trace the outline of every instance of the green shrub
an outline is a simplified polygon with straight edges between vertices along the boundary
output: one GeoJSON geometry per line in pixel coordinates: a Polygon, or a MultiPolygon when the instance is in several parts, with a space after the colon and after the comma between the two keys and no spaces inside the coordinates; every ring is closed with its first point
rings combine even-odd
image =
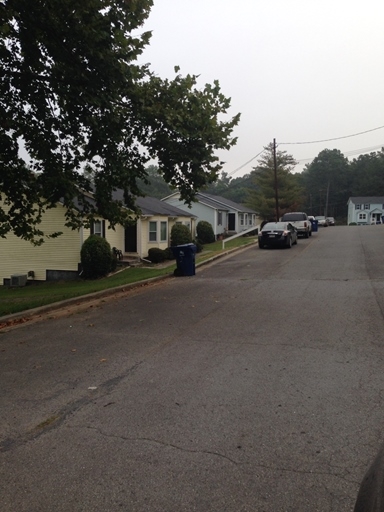
{"type": "Polygon", "coordinates": [[[203,244],[207,244],[215,242],[215,237],[214,232],[212,226],[209,222],[205,221],[199,221],[196,227],[197,235],[198,240],[203,244]]]}
{"type": "Polygon", "coordinates": [[[355,226],[358,224],[356,222],[353,222],[349,223],[349,226],[355,226]]]}
{"type": "Polygon", "coordinates": [[[193,243],[196,245],[196,252],[198,253],[202,252],[203,248],[204,248],[202,243],[199,240],[195,239],[193,243]]]}
{"type": "Polygon", "coordinates": [[[148,251],[148,259],[153,263],[160,263],[164,262],[166,258],[165,253],[162,249],[155,247],[154,248],[150,248],[148,251]]]}
{"type": "Polygon", "coordinates": [[[111,261],[110,272],[114,272],[117,268],[118,263],[118,259],[116,255],[112,251],[111,256],[111,261]]]}
{"type": "Polygon", "coordinates": [[[87,239],[85,240],[81,249],[81,263],[83,272],[82,275],[84,278],[91,279],[102,277],[111,272],[114,266],[114,260],[110,245],[105,239],[97,235],[92,235],[87,239]]]}
{"type": "Polygon", "coordinates": [[[171,232],[171,246],[181,245],[185,244],[190,243],[192,242],[192,238],[190,230],[187,226],[180,224],[176,224],[172,227],[171,232]]]}
{"type": "Polygon", "coordinates": [[[165,259],[170,260],[174,260],[175,258],[173,252],[170,247],[167,247],[164,251],[165,259]]]}

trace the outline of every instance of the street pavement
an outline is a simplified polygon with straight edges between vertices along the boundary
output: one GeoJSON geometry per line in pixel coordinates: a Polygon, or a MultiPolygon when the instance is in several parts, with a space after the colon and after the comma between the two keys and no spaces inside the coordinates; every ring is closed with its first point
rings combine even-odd
{"type": "Polygon", "coordinates": [[[383,327],[384,271],[382,260],[384,231],[382,226],[338,227],[323,228],[291,249],[261,250],[254,246],[197,270],[196,276],[172,278],[76,308],[52,312],[44,319],[0,334],[0,510],[6,512],[48,512],[182,511],[333,512],[352,511],[360,481],[383,440],[383,368],[384,356],[383,327]]]}

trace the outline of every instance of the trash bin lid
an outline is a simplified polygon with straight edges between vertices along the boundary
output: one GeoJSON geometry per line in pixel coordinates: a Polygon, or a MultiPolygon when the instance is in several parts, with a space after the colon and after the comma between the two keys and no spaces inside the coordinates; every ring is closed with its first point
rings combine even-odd
{"type": "Polygon", "coordinates": [[[172,252],[174,249],[179,250],[190,250],[196,252],[197,252],[197,247],[196,245],[192,243],[187,243],[189,244],[183,244],[171,247],[172,252]]]}

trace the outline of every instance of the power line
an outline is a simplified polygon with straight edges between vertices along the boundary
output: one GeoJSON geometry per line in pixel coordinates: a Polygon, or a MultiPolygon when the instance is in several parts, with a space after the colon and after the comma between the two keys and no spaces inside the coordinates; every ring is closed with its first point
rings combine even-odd
{"type": "MultiPolygon", "coordinates": [[[[384,125],[372,129],[357,133],[349,135],[333,138],[313,141],[291,142],[279,142],[277,146],[282,145],[300,145],[318,143],[327,142],[349,138],[361,135],[382,129],[384,128],[384,125]]],[[[261,152],[256,155],[236,169],[228,173],[228,177],[233,175],[242,169],[263,153],[266,149],[264,148],[261,152]]],[[[362,149],[363,150],[353,150],[345,153],[346,156],[351,156],[355,154],[363,153],[372,150],[377,149],[382,147],[384,145],[380,145],[375,147],[362,149]]],[[[302,163],[307,161],[311,161],[316,157],[304,159],[298,160],[297,159],[297,163],[302,163]]]]}
{"type": "Polygon", "coordinates": [[[319,140],[312,141],[296,142],[279,142],[280,146],[281,144],[288,145],[293,145],[319,143],[332,141],[344,139],[353,137],[368,133],[379,130],[384,128],[384,126],[380,126],[380,127],[375,128],[361,132],[349,135],[334,138],[319,140]]]}
{"type": "Polygon", "coordinates": [[[263,153],[266,149],[264,149],[248,161],[236,169],[228,173],[228,176],[230,176],[234,174],[240,170],[251,162],[263,153]]]}
{"type": "MultiPolygon", "coordinates": [[[[345,157],[357,155],[362,154],[376,150],[384,147],[384,143],[379,145],[371,147],[352,150],[345,152],[342,153],[345,157]]],[[[297,160],[298,165],[299,164],[312,161],[313,159],[317,157],[312,157],[308,158],[302,159],[297,160]]]]}

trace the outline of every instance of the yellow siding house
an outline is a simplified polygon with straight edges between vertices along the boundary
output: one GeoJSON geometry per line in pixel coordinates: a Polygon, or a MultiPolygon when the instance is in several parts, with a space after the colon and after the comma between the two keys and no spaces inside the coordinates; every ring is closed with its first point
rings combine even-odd
{"type": "Polygon", "coordinates": [[[11,233],[5,238],[0,238],[0,285],[7,282],[13,275],[27,275],[36,280],[46,280],[73,279],[79,277],[80,267],[80,253],[83,242],[92,233],[105,237],[111,246],[120,250],[126,255],[131,255],[144,260],[148,255],[149,248],[154,247],[166,248],[170,246],[170,235],[172,226],[176,223],[182,223],[189,226],[193,234],[195,230],[195,217],[186,213],[157,199],[147,197],[137,199],[137,203],[142,213],[135,223],[127,227],[119,225],[112,229],[104,219],[95,220],[91,228],[83,228],[75,230],[65,227],[65,208],[60,204],[55,208],[46,211],[39,227],[47,235],[59,231],[64,233],[56,238],[48,239],[40,246],[33,246],[30,242],[20,239],[11,233]]]}

